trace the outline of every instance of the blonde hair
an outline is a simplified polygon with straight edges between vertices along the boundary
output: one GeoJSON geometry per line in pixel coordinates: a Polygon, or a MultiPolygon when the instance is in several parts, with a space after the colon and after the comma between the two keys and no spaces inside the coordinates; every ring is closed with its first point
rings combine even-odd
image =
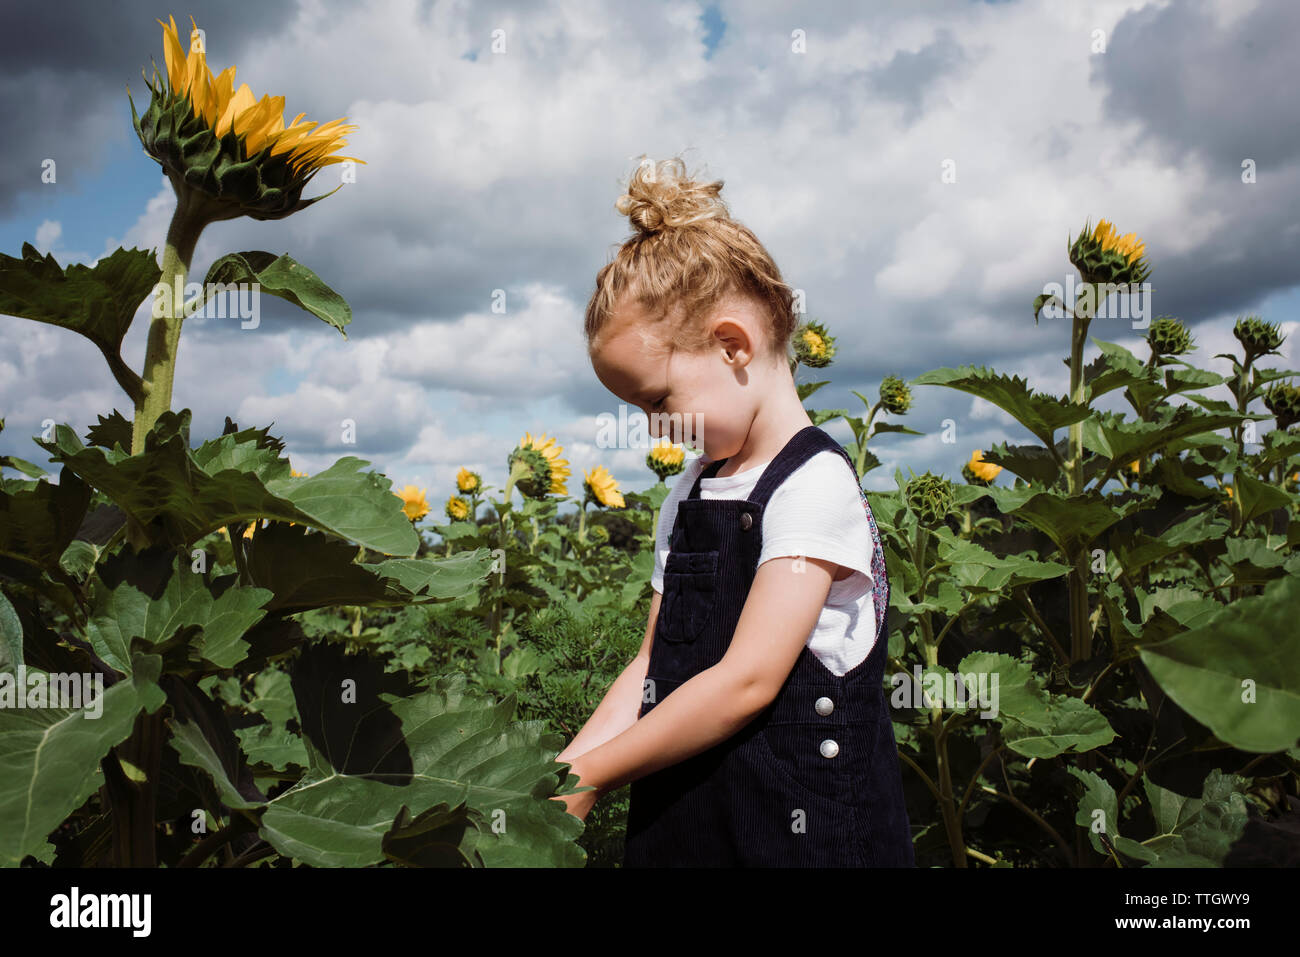
{"type": "Polygon", "coordinates": [[[768,356],[789,355],[790,341],[798,322],[793,307],[793,294],[770,255],[749,228],[732,219],[719,193],[725,181],[701,182],[687,176],[683,161],[676,157],[657,163],[643,156],[614,207],[628,218],[637,233],[623,243],[612,260],[600,270],[584,318],[589,352],[596,337],[605,329],[617,304],[627,297],[647,309],[656,324],[677,313],[664,338],[671,348],[693,353],[707,347],[709,337],[702,321],[717,305],[738,295],[755,300],[767,315],[768,356]]]}

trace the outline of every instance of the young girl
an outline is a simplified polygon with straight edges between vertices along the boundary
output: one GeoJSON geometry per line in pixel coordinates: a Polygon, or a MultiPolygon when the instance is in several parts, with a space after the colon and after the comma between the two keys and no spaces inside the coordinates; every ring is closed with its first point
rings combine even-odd
{"type": "Polygon", "coordinates": [[[657,165],[644,159],[617,205],[639,231],[600,272],[586,314],[586,333],[594,372],[613,394],[647,412],[652,432],[703,450],[684,470],[661,508],[650,613],[643,646],[557,761],[569,763],[579,785],[596,789],[560,799],[580,818],[601,795],[631,782],[624,866],[915,866],[893,728],[882,687],[888,586],[878,533],[852,463],[839,444],[810,422],[794,386],[787,355],[796,322],[792,293],[766,250],[746,227],[732,220],[718,195],[723,182],[692,182],[676,158],[657,165]]]}

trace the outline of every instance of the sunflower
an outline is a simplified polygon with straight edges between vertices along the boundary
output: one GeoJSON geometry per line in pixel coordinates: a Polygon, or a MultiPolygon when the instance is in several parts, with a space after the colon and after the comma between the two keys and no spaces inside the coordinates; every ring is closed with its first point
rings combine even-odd
{"type": "Polygon", "coordinates": [[[142,117],[131,100],[132,120],[145,151],[162,166],[183,203],[185,190],[199,191],[207,202],[188,197],[190,206],[203,206],[202,220],[215,221],[245,215],[258,220],[281,219],[325,197],[301,200],[303,187],[323,167],[344,161],[365,162],[336,152],[356,126],[343,124],[344,117],[321,126],[314,122],[303,122],[302,112],[286,128],[283,121],[284,97],[265,95],[257,101],[246,83],[235,89],[233,64],[215,78],[206,62],[206,53],[196,41],[198,28],[195,21],[188,54],[181,44],[173,17],[161,25],[168,83],[163,88],[155,65],[153,78],[144,77],[153,99],[142,117]]]}
{"type": "Polygon", "coordinates": [[[1141,284],[1150,275],[1150,268],[1144,259],[1145,244],[1133,232],[1121,236],[1111,223],[1102,218],[1094,229],[1085,226],[1069,250],[1069,261],[1078,268],[1085,283],[1141,284]]]}
{"type": "Polygon", "coordinates": [[[412,485],[407,485],[399,492],[393,493],[403,500],[403,510],[409,519],[413,522],[418,520],[428,513],[430,509],[425,497],[426,490],[417,488],[412,485]]]}
{"type": "Polygon", "coordinates": [[[535,440],[527,431],[508,459],[510,474],[506,489],[506,498],[516,484],[525,496],[536,499],[544,498],[548,494],[567,495],[566,480],[570,474],[567,460],[560,457],[564,449],[555,440],[544,435],[535,440]]]}
{"type": "Polygon", "coordinates": [[[678,474],[684,469],[685,453],[683,447],[674,445],[662,439],[658,444],[651,449],[646,458],[646,464],[658,477],[661,481],[670,476],[678,474]]]}
{"type": "Polygon", "coordinates": [[[449,519],[456,521],[462,521],[468,518],[470,510],[469,503],[464,499],[458,496],[453,495],[448,498],[445,507],[445,512],[449,519]]]}
{"type": "Polygon", "coordinates": [[[986,482],[991,482],[1002,470],[1002,466],[991,463],[984,462],[982,450],[973,450],[968,466],[976,477],[986,482]]]}
{"type": "Polygon", "coordinates": [[[626,504],[615,480],[604,465],[599,465],[589,472],[584,471],[585,477],[584,487],[586,497],[606,507],[623,508],[626,504]]]}

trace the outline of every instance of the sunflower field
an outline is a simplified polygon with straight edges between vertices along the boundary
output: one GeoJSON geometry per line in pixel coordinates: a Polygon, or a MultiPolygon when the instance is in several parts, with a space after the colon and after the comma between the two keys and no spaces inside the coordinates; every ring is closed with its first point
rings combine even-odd
{"type": "MultiPolygon", "coordinates": [[[[316,171],[342,161],[343,122],[282,124],[283,99],[234,88],[233,66],[214,78],[199,47],[183,48],[174,21],[163,25],[166,75],[153,77],[146,112],[131,111],[142,147],[170,178],[178,203],[161,257],[137,248],[67,268],[25,243],[20,258],[0,254],[0,315],[58,325],[93,341],[131,404],[102,412],[83,437],[63,423],[34,439],[58,474],[17,456],[0,457],[0,857],[7,867],[620,866],[627,789],[606,796],[582,822],[554,798],[581,788],[556,759],[641,644],[649,607],[658,511],[686,456],[668,443],[647,449],[645,489],[621,489],[604,465],[575,480],[557,438],[526,433],[503,456],[507,482],[496,489],[467,467],[443,490],[401,487],[351,455],[312,475],[295,469],[270,429],[228,419],[220,436],[192,436],[190,410],[170,407],[182,324],[221,286],[252,282],[347,334],[350,306],[309,268],[289,257],[252,249],[218,257],[195,298],[184,297],[195,244],[207,224],[229,218],[282,219],[320,200],[301,197],[316,171]],[[96,719],[43,697],[64,676],[99,686],[96,719]],[[147,353],[138,372],[120,354],[140,306],[152,301],[147,353]]],[[[812,423],[844,431],[860,477],[880,467],[879,442],[923,432],[903,425],[920,387],[952,388],[990,402],[1024,428],[1024,444],[957,450],[953,476],[894,472],[894,489],[866,493],[883,539],[891,583],[886,680],[919,867],[1208,867],[1300,864],[1294,834],[1300,815],[1300,393],[1291,370],[1268,367],[1284,342],[1278,326],[1253,315],[1237,321],[1230,377],[1196,367],[1192,334],[1173,316],[1149,324],[1145,356],[1087,335],[1105,300],[1151,275],[1141,241],[1104,220],[1084,226],[1066,252],[1081,281],[1074,303],[1049,294],[1033,299],[1033,319],[1071,323],[1070,393],[1056,397],[988,367],[937,368],[909,380],[888,375],[860,410],[814,408],[836,345],[827,325],[808,319],[796,332],[791,363],[812,423]]]]}

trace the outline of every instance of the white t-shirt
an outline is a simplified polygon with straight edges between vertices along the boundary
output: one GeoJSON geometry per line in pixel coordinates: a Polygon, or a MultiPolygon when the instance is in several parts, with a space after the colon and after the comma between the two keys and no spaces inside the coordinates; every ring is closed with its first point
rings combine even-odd
{"type": "MultiPolygon", "coordinates": [[[[824,450],[812,456],[772,492],[762,520],[762,545],[758,565],[772,558],[790,556],[823,559],[855,570],[844,579],[832,582],[827,600],[805,644],[832,673],[842,676],[866,658],[874,644],[876,625],[871,570],[874,543],[859,490],[848,462],[836,451],[824,450]]],[[[685,468],[663,502],[658,520],[652,588],[662,594],[664,574],[678,502],[689,494],[697,477],[708,463],[698,456],[686,460],[685,468]]],[[[745,499],[752,493],[767,463],[763,463],[729,476],[701,479],[701,499],[745,499]]]]}

